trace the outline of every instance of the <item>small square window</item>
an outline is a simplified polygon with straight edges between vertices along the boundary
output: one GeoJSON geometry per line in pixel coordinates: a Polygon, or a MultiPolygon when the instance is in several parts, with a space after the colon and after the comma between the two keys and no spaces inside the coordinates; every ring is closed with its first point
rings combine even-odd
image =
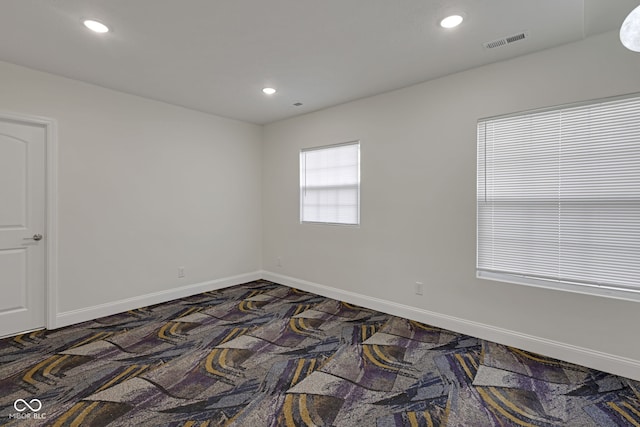
{"type": "Polygon", "coordinates": [[[360,185],[360,142],[352,142],[344,144],[308,149],[303,149],[300,154],[300,222],[355,225],[359,225],[360,185]]]}

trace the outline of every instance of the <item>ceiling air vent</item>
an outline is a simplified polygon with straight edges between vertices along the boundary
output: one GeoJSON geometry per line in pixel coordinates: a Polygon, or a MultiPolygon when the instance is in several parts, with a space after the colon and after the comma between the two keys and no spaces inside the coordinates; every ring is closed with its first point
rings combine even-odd
{"type": "Polygon", "coordinates": [[[520,33],[505,37],[492,41],[483,43],[484,48],[488,49],[492,49],[505,46],[528,38],[528,31],[520,33]]]}

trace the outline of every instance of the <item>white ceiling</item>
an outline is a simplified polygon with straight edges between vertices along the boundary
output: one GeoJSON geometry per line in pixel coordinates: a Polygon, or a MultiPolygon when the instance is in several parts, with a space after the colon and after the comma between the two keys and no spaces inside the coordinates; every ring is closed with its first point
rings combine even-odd
{"type": "Polygon", "coordinates": [[[627,13],[639,4],[640,0],[0,0],[0,59],[102,86],[226,117],[262,124],[413,84],[485,64],[548,48],[619,28],[627,13]],[[481,43],[528,30],[528,39],[497,49],[485,50],[481,43]],[[467,18],[458,29],[444,30],[438,26],[439,19],[451,13],[461,13],[467,18]],[[102,35],[91,33],[80,24],[85,18],[94,18],[110,26],[112,32],[102,35]],[[269,98],[260,92],[264,86],[275,86],[279,92],[269,98]]]}

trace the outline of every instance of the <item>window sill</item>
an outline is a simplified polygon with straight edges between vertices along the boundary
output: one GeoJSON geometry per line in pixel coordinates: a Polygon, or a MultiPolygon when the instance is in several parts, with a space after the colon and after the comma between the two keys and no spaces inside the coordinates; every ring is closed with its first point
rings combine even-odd
{"type": "Polygon", "coordinates": [[[611,287],[599,285],[581,284],[566,282],[530,278],[513,274],[482,271],[476,270],[476,277],[480,279],[490,280],[554,290],[577,293],[594,296],[610,298],[636,302],[640,302],[640,289],[632,289],[611,287]]]}

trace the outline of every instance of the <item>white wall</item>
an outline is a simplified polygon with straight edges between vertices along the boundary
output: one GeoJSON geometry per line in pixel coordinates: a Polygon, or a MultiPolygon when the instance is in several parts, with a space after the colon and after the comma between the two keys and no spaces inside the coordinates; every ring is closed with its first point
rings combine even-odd
{"type": "Polygon", "coordinates": [[[447,326],[458,325],[463,332],[475,331],[481,337],[518,343],[527,348],[566,357],[606,370],[607,364],[621,362],[625,367],[617,371],[640,378],[640,346],[637,339],[640,311],[638,303],[475,279],[475,238],[476,123],[479,118],[566,103],[640,91],[640,56],[622,48],[614,32],[572,44],[468,71],[265,126],[263,156],[263,268],[294,284],[297,279],[329,287],[323,291],[382,306],[401,307],[406,312],[436,314],[426,317],[447,326]],[[351,141],[361,139],[361,226],[357,228],[299,224],[298,157],[300,148],[351,141]],[[425,282],[424,296],[416,296],[413,292],[415,281],[425,282]],[[276,257],[281,257],[282,267],[277,266],[276,257]],[[591,363],[602,355],[604,362],[591,363]]]}
{"type": "Polygon", "coordinates": [[[59,324],[66,324],[147,304],[149,294],[162,293],[154,301],[172,298],[175,288],[258,271],[260,267],[261,212],[260,189],[262,127],[221,118],[0,62],[0,110],[57,119],[59,132],[59,277],[58,304],[59,324]],[[186,278],[177,280],[177,266],[185,266],[186,278]]]}

